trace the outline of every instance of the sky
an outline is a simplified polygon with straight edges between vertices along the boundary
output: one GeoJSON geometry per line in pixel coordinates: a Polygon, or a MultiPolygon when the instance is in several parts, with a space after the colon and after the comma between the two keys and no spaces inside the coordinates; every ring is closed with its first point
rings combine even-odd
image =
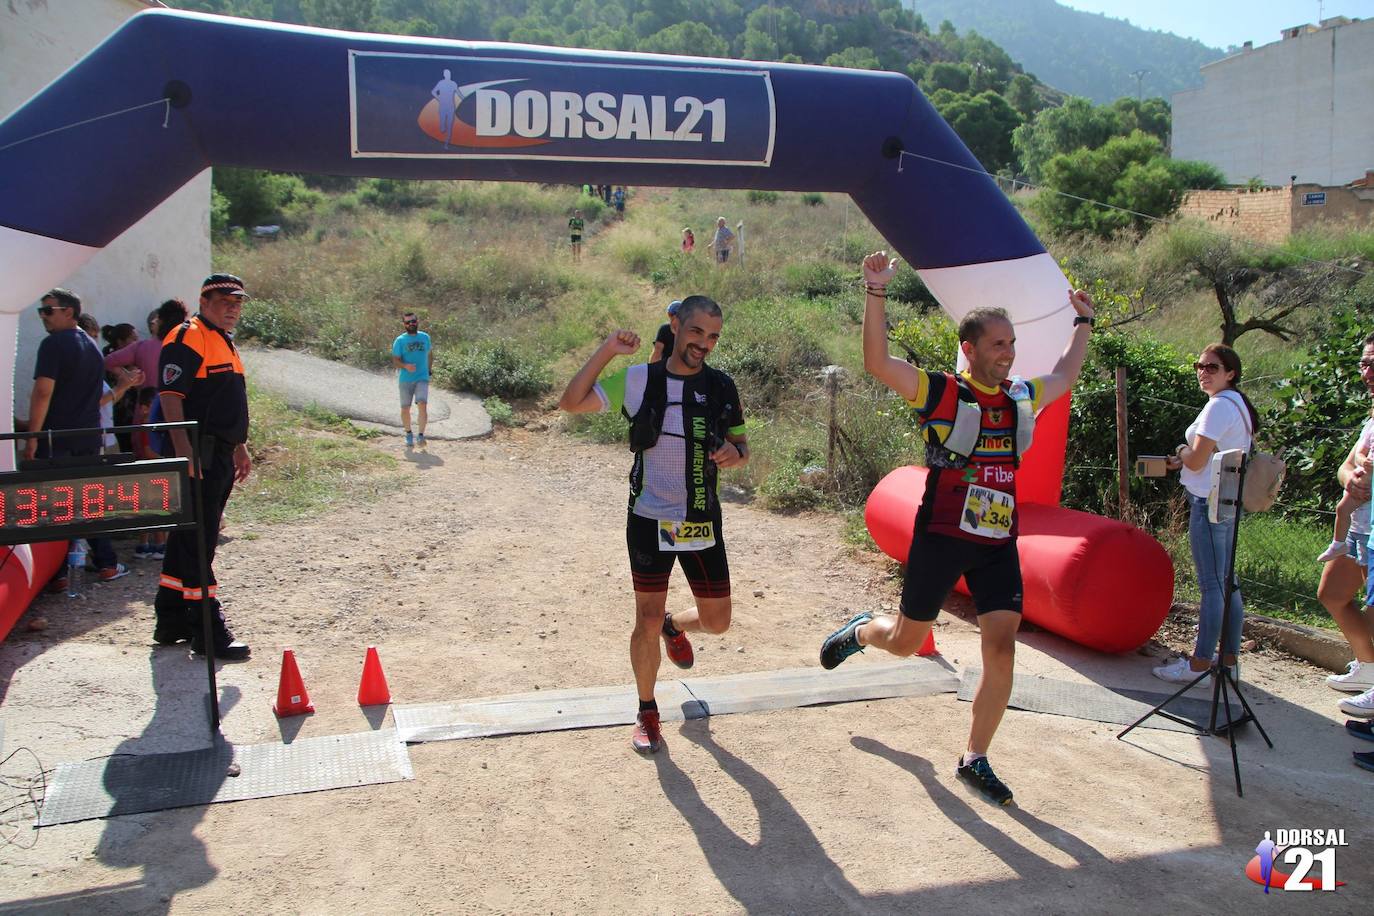
{"type": "Polygon", "coordinates": [[[1185,37],[1194,38],[1212,47],[1224,49],[1252,40],[1257,47],[1278,40],[1284,28],[1342,15],[1354,19],[1374,18],[1374,0],[1268,0],[1058,0],[1061,4],[1076,9],[1128,20],[1133,24],[1144,28],[1166,31],[1185,37]]]}

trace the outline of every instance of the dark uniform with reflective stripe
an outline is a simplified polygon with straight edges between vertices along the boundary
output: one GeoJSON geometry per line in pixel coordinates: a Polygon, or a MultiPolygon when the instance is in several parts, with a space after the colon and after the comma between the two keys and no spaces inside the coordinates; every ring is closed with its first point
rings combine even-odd
{"type": "MultiPolygon", "coordinates": [[[[247,440],[249,421],[245,373],[241,358],[229,335],[198,313],[166,336],[159,360],[159,392],[183,398],[185,419],[200,421],[200,444],[203,476],[201,486],[203,533],[209,570],[208,590],[212,598],[216,593],[216,579],[212,567],[224,508],[234,485],[233,449],[247,440]]],[[[195,531],[173,531],[169,536],[155,605],[160,629],[167,625],[175,633],[183,620],[190,627],[200,618],[201,583],[195,531]]]]}

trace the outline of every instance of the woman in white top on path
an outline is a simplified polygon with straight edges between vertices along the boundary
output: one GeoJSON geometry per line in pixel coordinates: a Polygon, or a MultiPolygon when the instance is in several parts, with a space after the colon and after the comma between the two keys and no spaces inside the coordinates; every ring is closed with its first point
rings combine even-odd
{"type": "Polygon", "coordinates": [[[1237,387],[1243,372],[1237,351],[1223,344],[1213,344],[1204,349],[1194,366],[1199,386],[1210,399],[1186,431],[1184,443],[1167,462],[1170,469],[1179,470],[1189,506],[1189,539],[1201,596],[1198,635],[1191,658],[1181,658],[1152,670],[1157,678],[1184,684],[1211,667],[1220,636],[1223,665],[1234,666],[1239,648],[1243,619],[1241,596],[1238,587],[1232,591],[1227,632],[1221,633],[1226,592],[1224,580],[1230,560],[1235,527],[1232,521],[1213,523],[1208,520],[1209,464],[1215,452],[1235,449],[1250,450],[1259,417],[1249,400],[1237,387]]]}

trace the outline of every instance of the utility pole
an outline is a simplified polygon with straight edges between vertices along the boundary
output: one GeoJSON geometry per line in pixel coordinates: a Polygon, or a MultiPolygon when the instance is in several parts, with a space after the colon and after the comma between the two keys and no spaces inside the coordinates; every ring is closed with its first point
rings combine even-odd
{"type": "Polygon", "coordinates": [[[1137,96],[1138,102],[1143,102],[1143,77],[1151,72],[1149,69],[1139,69],[1132,72],[1131,76],[1137,80],[1137,96]]]}

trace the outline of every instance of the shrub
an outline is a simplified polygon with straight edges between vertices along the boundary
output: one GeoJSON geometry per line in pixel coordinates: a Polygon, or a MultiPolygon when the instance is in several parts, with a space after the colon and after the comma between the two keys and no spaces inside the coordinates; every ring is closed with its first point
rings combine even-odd
{"type": "Polygon", "coordinates": [[[818,508],[827,504],[828,498],[824,491],[806,481],[808,468],[816,467],[808,464],[804,456],[795,456],[776,465],[757,490],[766,508],[782,511],[795,511],[818,508]]]}
{"type": "Polygon", "coordinates": [[[816,192],[806,192],[801,195],[802,203],[808,206],[819,206],[825,203],[823,195],[816,192]]]}
{"type": "Polygon", "coordinates": [[[627,432],[629,426],[620,412],[603,412],[573,415],[570,420],[569,428],[573,433],[603,444],[628,444],[627,432]]]}
{"type": "MultiPolygon", "coordinates": [[[[1117,511],[1117,476],[1115,396],[1115,369],[1119,364],[1127,368],[1127,408],[1130,454],[1169,454],[1182,439],[1184,430],[1203,403],[1189,359],[1170,346],[1139,330],[1131,336],[1107,331],[1092,336],[1086,363],[1073,392],[1065,466],[1063,497],[1065,505],[1085,511],[1115,515],[1117,511]]],[[[1130,497],[1141,521],[1152,514],[1166,513],[1179,488],[1175,478],[1142,478],[1130,476],[1130,497]]]]}
{"type": "Polygon", "coordinates": [[[1282,495],[1283,502],[1329,510],[1340,498],[1340,489],[1334,473],[1343,461],[1369,411],[1369,397],[1359,376],[1357,362],[1370,329],[1366,318],[1369,303],[1359,303],[1354,290],[1343,306],[1331,312],[1318,340],[1309,347],[1308,359],[1297,364],[1277,386],[1278,401],[1263,417],[1259,439],[1282,452],[1288,467],[1282,495]]]}
{"type": "Polygon", "coordinates": [[[549,373],[546,368],[518,350],[511,341],[497,339],[480,342],[463,350],[446,366],[448,387],[460,391],[469,391],[484,397],[493,395],[514,399],[540,395],[550,387],[549,373]]]}
{"type": "Polygon", "coordinates": [[[937,308],[939,303],[923,282],[916,271],[903,265],[897,271],[888,285],[888,295],[892,300],[924,308],[937,308]]]}
{"type": "Polygon", "coordinates": [[[777,203],[779,199],[778,192],[767,190],[760,190],[754,189],[747,192],[747,201],[752,205],[772,205],[777,203]]]}
{"type": "Polygon", "coordinates": [[[490,396],[483,400],[482,404],[494,425],[508,426],[515,425],[515,416],[513,408],[498,396],[490,396]]]}
{"type": "Polygon", "coordinates": [[[728,332],[713,355],[713,364],[735,376],[747,405],[774,406],[782,401],[790,387],[805,378],[805,384],[814,386],[814,380],[807,377],[829,362],[826,352],[808,330],[802,327],[779,303],[758,301],[740,306],[730,314],[728,332]]]}
{"type": "Polygon", "coordinates": [[[284,348],[301,348],[310,340],[315,330],[312,316],[298,304],[286,305],[270,299],[253,298],[246,300],[237,329],[240,338],[257,340],[269,346],[284,348]]]}
{"type": "Polygon", "coordinates": [[[805,296],[810,299],[842,293],[850,279],[849,272],[830,262],[807,262],[798,264],[787,264],[783,270],[783,281],[784,289],[791,293],[805,296]]]}
{"type": "Polygon", "coordinates": [[[359,200],[365,204],[387,210],[398,210],[430,206],[437,201],[439,194],[433,182],[426,181],[382,178],[368,178],[361,181],[356,193],[359,200]]]}
{"type": "Polygon", "coordinates": [[[958,354],[958,327],[941,311],[933,310],[920,318],[902,320],[897,323],[891,334],[894,345],[890,348],[893,353],[914,362],[916,366],[941,371],[953,370],[958,354]]]}

